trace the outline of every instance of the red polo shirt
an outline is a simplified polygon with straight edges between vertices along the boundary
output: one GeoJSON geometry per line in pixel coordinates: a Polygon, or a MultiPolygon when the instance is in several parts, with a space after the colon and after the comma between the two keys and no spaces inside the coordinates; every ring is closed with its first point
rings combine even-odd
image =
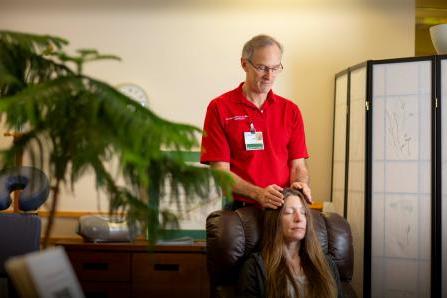
{"type": "MultiPolygon", "coordinates": [[[[270,91],[262,107],[258,108],[242,94],[242,82],[239,87],[222,95],[211,101],[208,107],[204,124],[204,132],[202,137],[201,162],[207,164],[211,162],[230,162],[230,170],[245,180],[260,187],[265,187],[274,183],[284,188],[290,185],[290,172],[289,161],[301,158],[308,158],[303,121],[299,108],[291,101],[277,95],[270,91]],[[250,132],[250,122],[253,123],[255,130],[263,132],[264,150],[247,151],[245,147],[244,132],[250,132]]],[[[252,199],[233,193],[235,200],[244,201],[254,203],[252,199]]]]}

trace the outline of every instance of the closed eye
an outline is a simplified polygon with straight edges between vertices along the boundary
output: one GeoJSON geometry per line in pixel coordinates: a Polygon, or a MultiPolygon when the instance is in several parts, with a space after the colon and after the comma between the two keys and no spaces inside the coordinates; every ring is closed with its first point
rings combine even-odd
{"type": "Polygon", "coordinates": [[[285,208],[284,213],[285,214],[293,214],[299,210],[299,213],[302,215],[306,215],[306,210],[304,208],[300,208],[289,207],[285,208]]]}
{"type": "Polygon", "coordinates": [[[285,214],[293,214],[295,211],[295,209],[290,207],[287,207],[284,211],[285,214]]]}

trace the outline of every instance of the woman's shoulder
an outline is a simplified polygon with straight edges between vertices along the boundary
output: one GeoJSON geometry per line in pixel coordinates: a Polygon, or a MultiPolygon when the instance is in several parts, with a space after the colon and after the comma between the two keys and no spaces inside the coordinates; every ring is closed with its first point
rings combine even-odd
{"type": "Polygon", "coordinates": [[[243,265],[239,276],[239,280],[237,288],[237,297],[264,297],[265,276],[265,272],[264,263],[262,257],[259,253],[252,253],[245,261],[243,265]]]}
{"type": "Polygon", "coordinates": [[[257,262],[259,262],[263,263],[263,260],[260,252],[254,252],[250,254],[249,259],[251,259],[257,262]]]}
{"type": "Polygon", "coordinates": [[[243,267],[254,269],[257,268],[257,269],[261,269],[261,267],[263,272],[264,270],[264,262],[260,253],[259,252],[255,252],[255,253],[250,254],[244,262],[243,267]]]}
{"type": "Polygon", "coordinates": [[[336,264],[333,258],[330,254],[325,254],[326,260],[329,266],[333,273],[334,274],[338,275],[338,269],[336,264]]]}
{"type": "Polygon", "coordinates": [[[338,291],[338,297],[341,298],[345,297],[343,290],[341,286],[340,276],[339,273],[338,268],[333,258],[330,254],[326,254],[326,259],[329,266],[332,272],[333,277],[335,281],[338,291]]]}

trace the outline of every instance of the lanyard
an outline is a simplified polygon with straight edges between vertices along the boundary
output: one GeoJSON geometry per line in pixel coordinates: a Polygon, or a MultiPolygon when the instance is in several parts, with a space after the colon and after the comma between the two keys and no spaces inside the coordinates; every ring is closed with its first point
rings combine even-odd
{"type": "Polygon", "coordinates": [[[256,130],[254,126],[253,121],[250,120],[250,132],[253,134],[257,133],[256,132],[256,130]]]}
{"type": "Polygon", "coordinates": [[[246,114],[248,119],[249,127],[251,133],[254,134],[256,133],[256,131],[253,121],[250,116],[246,107],[244,106],[243,105],[243,110],[244,110],[246,114]]]}

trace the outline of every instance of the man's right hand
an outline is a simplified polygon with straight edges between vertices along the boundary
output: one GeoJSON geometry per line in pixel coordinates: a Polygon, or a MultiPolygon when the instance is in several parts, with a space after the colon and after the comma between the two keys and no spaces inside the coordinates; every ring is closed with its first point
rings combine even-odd
{"type": "Polygon", "coordinates": [[[273,184],[263,188],[261,188],[256,197],[256,199],[263,208],[269,208],[276,209],[284,204],[284,199],[282,194],[283,188],[275,184],[273,184]]]}
{"type": "Polygon", "coordinates": [[[231,175],[234,180],[235,184],[233,186],[233,192],[237,193],[250,198],[254,199],[264,208],[269,208],[276,209],[284,204],[284,200],[282,194],[283,188],[275,184],[270,185],[264,188],[259,187],[248,182],[241,178],[230,170],[230,163],[226,162],[210,162],[210,166],[214,169],[225,171],[231,175]]]}

